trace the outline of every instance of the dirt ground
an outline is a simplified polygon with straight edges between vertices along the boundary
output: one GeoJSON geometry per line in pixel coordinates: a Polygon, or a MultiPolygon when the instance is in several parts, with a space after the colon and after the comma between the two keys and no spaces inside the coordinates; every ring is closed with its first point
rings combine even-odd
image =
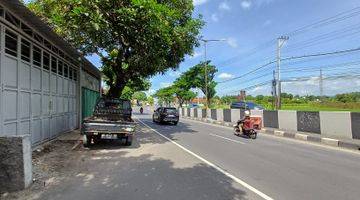
{"type": "Polygon", "coordinates": [[[76,143],[76,141],[63,141],[55,140],[39,149],[34,151],[32,160],[33,164],[33,184],[28,188],[22,191],[2,194],[0,197],[0,199],[8,200],[19,199],[30,200],[35,198],[49,187],[59,183],[63,179],[72,175],[76,173],[78,169],[77,169],[76,165],[80,162],[73,162],[77,160],[81,162],[81,151],[83,151],[81,145],[75,149],[72,149],[76,143]]]}

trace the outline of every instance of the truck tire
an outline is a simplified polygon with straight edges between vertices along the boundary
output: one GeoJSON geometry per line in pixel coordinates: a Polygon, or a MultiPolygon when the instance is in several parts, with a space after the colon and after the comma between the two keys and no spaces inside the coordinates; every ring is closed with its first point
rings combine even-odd
{"type": "Polygon", "coordinates": [[[133,136],[127,136],[125,144],[127,146],[131,146],[132,144],[133,136]]]}
{"type": "Polygon", "coordinates": [[[86,135],[83,135],[83,146],[85,147],[89,147],[91,144],[91,137],[86,135]]]}

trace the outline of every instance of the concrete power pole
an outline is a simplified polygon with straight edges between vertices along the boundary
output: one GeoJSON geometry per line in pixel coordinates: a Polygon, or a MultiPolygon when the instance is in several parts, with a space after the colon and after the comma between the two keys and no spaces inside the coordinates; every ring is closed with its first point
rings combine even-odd
{"type": "Polygon", "coordinates": [[[277,47],[277,71],[276,69],[277,75],[277,82],[276,80],[277,85],[277,89],[276,108],[277,110],[281,109],[281,78],[280,74],[281,74],[280,68],[281,60],[281,49],[285,43],[289,38],[288,36],[282,36],[278,38],[277,47]]]}
{"type": "Polygon", "coordinates": [[[323,98],[324,93],[323,95],[323,75],[321,67],[320,69],[319,83],[320,97],[321,102],[323,98]]]}
{"type": "Polygon", "coordinates": [[[272,108],[273,110],[276,106],[274,105],[277,105],[277,101],[276,86],[276,73],[274,69],[273,74],[272,89],[272,108]]]}
{"type": "MultiPolygon", "coordinates": [[[[208,104],[208,74],[207,69],[208,71],[207,66],[207,43],[212,42],[216,42],[227,41],[223,39],[201,39],[202,42],[204,42],[204,57],[205,73],[205,97],[206,101],[205,106],[206,104],[206,109],[207,109],[209,105],[208,104]]],[[[206,117],[207,119],[207,116],[206,117]]]]}

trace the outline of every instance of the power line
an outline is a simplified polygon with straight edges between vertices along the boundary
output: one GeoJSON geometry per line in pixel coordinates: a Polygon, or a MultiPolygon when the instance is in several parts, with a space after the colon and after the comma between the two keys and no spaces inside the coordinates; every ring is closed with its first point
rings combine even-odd
{"type": "MultiPolygon", "coordinates": [[[[266,77],[273,74],[273,72],[266,72],[268,73],[264,73],[256,77],[242,81],[245,83],[247,83],[255,81],[261,78],[266,77]]],[[[221,88],[224,89],[226,90],[226,88],[221,88]]]]}
{"type": "MultiPolygon", "coordinates": [[[[311,29],[316,28],[338,22],[343,21],[352,17],[354,17],[360,14],[360,7],[357,7],[352,9],[344,11],[338,14],[328,18],[312,23],[290,32],[284,35],[293,36],[298,35],[303,33],[311,29]]],[[[269,47],[270,44],[275,44],[275,40],[271,40],[258,46],[253,49],[247,54],[244,55],[248,57],[251,55],[253,55],[259,52],[259,51],[269,47]]],[[[241,55],[242,54],[235,56],[219,63],[216,65],[223,65],[232,63],[238,59],[241,55]]]]}
{"type": "Polygon", "coordinates": [[[310,57],[325,56],[329,55],[342,54],[358,51],[360,51],[360,47],[351,49],[343,50],[342,50],[330,52],[321,53],[305,55],[301,56],[293,56],[281,59],[283,61],[297,59],[307,58],[310,57]]]}
{"type": "Polygon", "coordinates": [[[242,90],[247,90],[252,89],[254,88],[263,86],[268,84],[272,82],[272,80],[268,81],[270,80],[263,82],[253,85],[240,89],[231,91],[227,93],[233,93],[238,92],[242,90]]]}
{"type": "Polygon", "coordinates": [[[360,27],[360,26],[355,27],[352,25],[348,27],[328,33],[316,36],[316,37],[300,42],[290,45],[286,47],[287,51],[288,52],[289,52],[300,49],[301,47],[301,49],[319,44],[333,41],[339,38],[343,38],[354,35],[358,34],[360,31],[355,31],[358,30],[360,27]]]}
{"type": "Polygon", "coordinates": [[[246,73],[240,76],[239,76],[223,81],[217,83],[220,84],[236,80],[244,77],[255,72],[268,66],[272,64],[276,63],[276,61],[272,61],[270,62],[265,64],[260,66],[261,67],[257,67],[257,68],[246,73]]]}
{"type": "Polygon", "coordinates": [[[327,25],[331,23],[335,23],[341,21],[342,21],[360,14],[360,11],[357,11],[355,10],[359,10],[360,8],[360,7],[355,7],[355,8],[348,10],[342,12],[338,14],[328,18],[318,21],[308,25],[302,27],[287,34],[285,35],[292,36],[298,35],[307,31],[313,28],[318,28],[322,26],[327,25]],[[350,14],[346,15],[345,14],[349,13],[350,12],[350,14]],[[343,16],[344,14],[346,16],[343,16]],[[355,12],[352,11],[356,11],[355,12]]]}
{"type": "MultiPolygon", "coordinates": [[[[350,49],[337,51],[321,53],[305,55],[301,56],[294,56],[281,59],[281,61],[285,61],[289,60],[307,58],[312,57],[325,56],[330,55],[343,54],[358,51],[360,51],[360,47],[358,48],[350,49]]],[[[223,81],[217,83],[220,84],[236,80],[244,77],[255,72],[268,66],[275,63],[277,61],[272,61],[268,63],[267,63],[248,72],[240,76],[239,76],[223,81]]]]}
{"type": "Polygon", "coordinates": [[[354,61],[342,63],[340,63],[329,65],[312,66],[305,67],[303,68],[299,68],[298,66],[286,65],[290,67],[285,68],[285,70],[298,69],[303,69],[312,68],[310,69],[319,68],[330,68],[342,66],[349,66],[358,65],[360,64],[360,60],[356,61],[354,61]]]}
{"type": "MultiPolygon", "coordinates": [[[[344,73],[332,74],[332,75],[327,77],[323,77],[323,80],[327,80],[349,78],[355,78],[360,77],[360,73],[358,72],[356,73],[350,73],[352,74],[344,73]]],[[[310,80],[316,78],[314,79],[319,79],[319,76],[304,76],[302,77],[291,77],[283,80],[282,82],[292,82],[305,81],[310,80]]]]}
{"type": "MultiPolygon", "coordinates": [[[[292,66],[297,67],[293,65],[296,65],[301,63],[305,63],[312,62],[318,60],[329,59],[327,60],[332,59],[340,57],[347,56],[351,54],[358,53],[356,52],[351,52],[344,54],[330,55],[333,57],[328,58],[328,56],[317,57],[309,58],[311,59],[301,60],[294,62],[283,65],[283,67],[284,67],[292,66]]],[[[289,59],[288,61],[290,61],[289,59]]]]}
{"type": "Polygon", "coordinates": [[[360,69],[360,68],[356,68],[352,67],[348,68],[344,68],[328,69],[324,69],[320,67],[319,68],[309,69],[301,69],[295,70],[297,69],[289,70],[284,70],[282,71],[287,73],[300,72],[318,72],[319,70],[326,71],[331,71],[346,70],[360,69]]]}
{"type": "MultiPolygon", "coordinates": [[[[315,71],[321,69],[325,70],[323,71],[340,70],[351,69],[351,67],[352,66],[360,66],[360,61],[356,61],[358,62],[338,63],[340,64],[330,65],[315,66],[301,67],[297,67],[287,68],[282,71],[285,72],[293,72],[310,71],[315,71]],[[350,67],[350,68],[338,68],[340,67],[350,67]],[[336,68],[337,69],[332,69],[332,68],[336,68]]],[[[355,69],[359,69],[357,68],[352,68],[355,69]]]]}

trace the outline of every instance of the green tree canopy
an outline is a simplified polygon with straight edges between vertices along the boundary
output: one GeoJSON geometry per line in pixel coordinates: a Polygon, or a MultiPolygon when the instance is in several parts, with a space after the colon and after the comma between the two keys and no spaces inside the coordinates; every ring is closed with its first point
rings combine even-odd
{"type": "Polygon", "coordinates": [[[169,69],[174,69],[178,68],[179,63],[183,61],[186,54],[192,54],[194,46],[198,45],[198,39],[199,31],[203,24],[202,20],[193,18],[193,5],[192,0],[94,0],[35,0],[27,5],[31,10],[48,22],[54,29],[58,33],[63,36],[72,44],[87,55],[92,54],[96,54],[101,57],[103,64],[103,72],[107,79],[106,83],[110,86],[109,92],[109,96],[117,97],[121,95],[123,90],[129,81],[136,83],[141,79],[150,77],[160,73],[164,73],[169,69]]]}
{"type": "Polygon", "coordinates": [[[162,88],[156,91],[157,92],[153,95],[157,98],[158,98],[160,104],[164,104],[168,105],[172,102],[173,102],[175,96],[175,92],[173,87],[171,86],[163,88],[162,88]]]}
{"type": "Polygon", "coordinates": [[[147,96],[145,92],[141,91],[137,91],[139,92],[135,92],[132,96],[132,99],[135,99],[139,101],[145,101],[147,100],[147,96]]]}
{"type": "Polygon", "coordinates": [[[128,81],[126,85],[122,91],[120,98],[125,99],[131,100],[134,94],[139,91],[144,91],[149,89],[151,85],[149,81],[150,80],[142,79],[137,79],[137,81],[136,82],[132,81],[133,80],[128,81]]]}
{"type": "Polygon", "coordinates": [[[214,80],[215,76],[215,75],[218,71],[216,67],[216,66],[210,64],[210,61],[205,62],[202,62],[192,67],[187,71],[182,74],[177,80],[176,82],[180,82],[182,84],[179,84],[185,88],[183,89],[194,88],[199,88],[205,95],[206,93],[206,89],[207,87],[208,95],[207,94],[208,101],[208,105],[210,104],[210,100],[215,96],[216,92],[215,88],[217,84],[214,80]],[[208,72],[207,73],[207,85],[205,80],[206,75],[205,70],[208,72]],[[205,64],[206,66],[206,70],[205,68],[205,64]]]}

